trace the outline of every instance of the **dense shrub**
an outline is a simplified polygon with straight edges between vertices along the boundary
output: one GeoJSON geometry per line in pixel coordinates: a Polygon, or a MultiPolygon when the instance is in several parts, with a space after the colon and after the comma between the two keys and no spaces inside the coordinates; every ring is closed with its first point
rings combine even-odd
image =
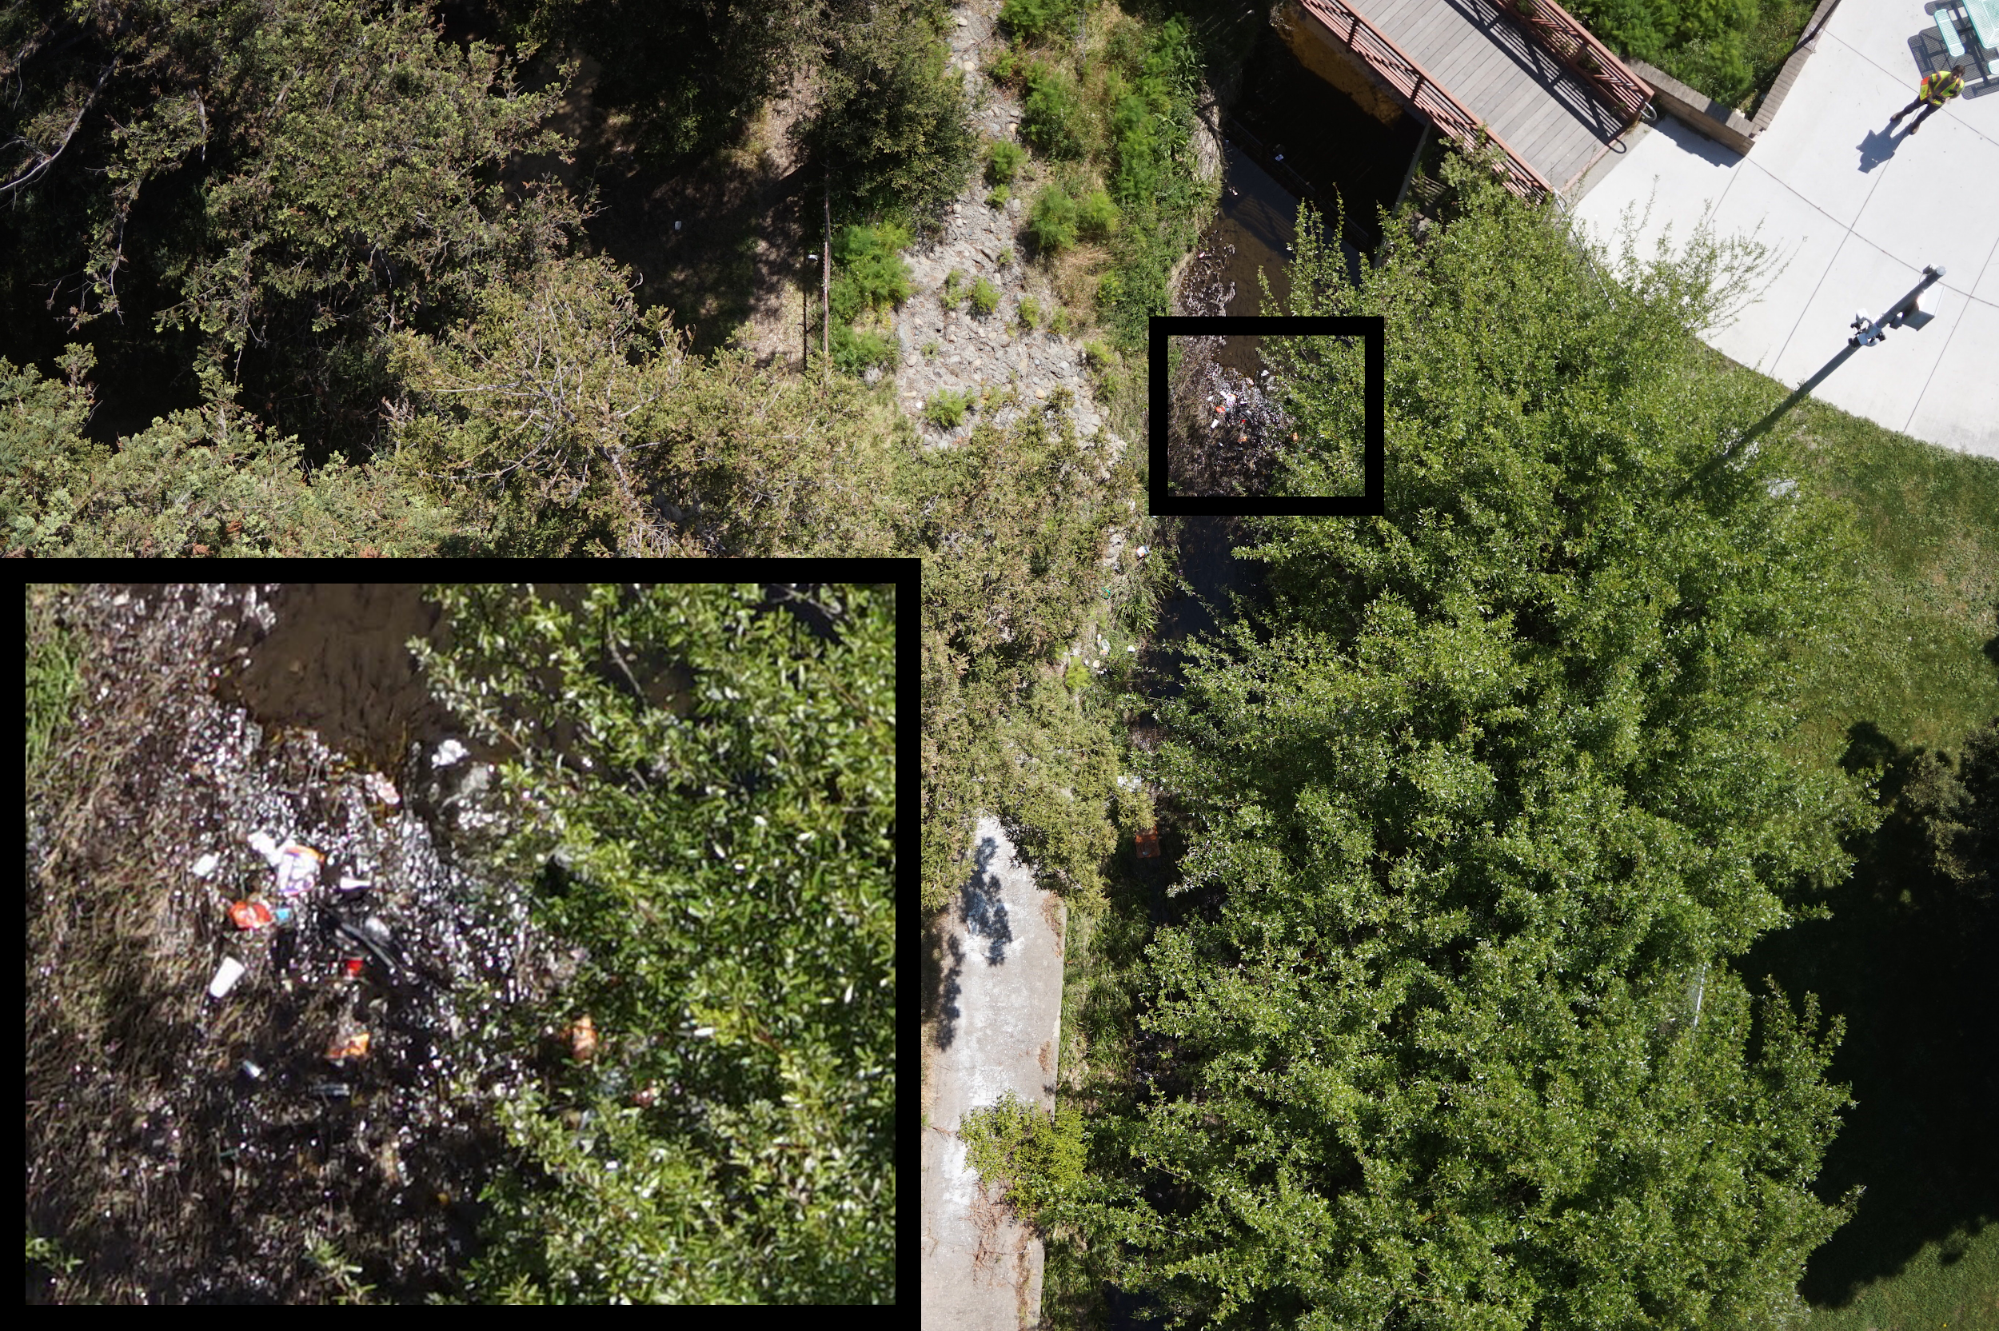
{"type": "Polygon", "coordinates": [[[1143,791],[1125,792],[1117,785],[1124,728],[1086,714],[1047,667],[1102,604],[1102,559],[1111,526],[1125,527],[1139,541],[1151,535],[1131,449],[1106,462],[1096,449],[1041,411],[1027,411],[1003,429],[982,423],[957,448],[925,450],[915,458],[922,479],[909,511],[923,515],[910,524],[924,545],[922,733],[926,739],[922,903],[927,915],[956,897],[965,880],[977,810],[994,808],[1024,830],[1015,841],[1045,881],[1078,904],[1100,894],[1102,868],[1119,843],[1152,816],[1143,791]]]}
{"type": "Polygon", "coordinates": [[[848,323],[864,311],[899,306],[912,292],[910,269],[897,252],[913,243],[909,232],[893,223],[873,227],[847,226],[835,236],[833,253],[840,275],[831,288],[830,299],[834,317],[848,323]]]}
{"type": "Polygon", "coordinates": [[[1052,183],[1043,187],[1037,195],[1031,211],[1028,229],[1037,246],[1046,253],[1058,253],[1075,244],[1079,219],[1077,203],[1061,185],[1052,183]]]}
{"type": "Polygon", "coordinates": [[[1038,302],[1033,297],[1023,296],[1019,301],[1017,311],[1019,323],[1023,330],[1031,331],[1039,321],[1040,309],[1038,302]]]}
{"type": "Polygon", "coordinates": [[[971,405],[970,394],[961,391],[939,390],[929,401],[925,409],[926,418],[941,428],[954,428],[961,422],[971,405]]]}
{"type": "Polygon", "coordinates": [[[1109,109],[1106,121],[1116,166],[1109,173],[1109,196],[1119,207],[1115,212],[1098,205],[1084,230],[1106,235],[1115,227],[1117,267],[1100,286],[1096,309],[1118,345],[1130,351],[1144,344],[1151,316],[1166,312],[1167,275],[1195,238],[1207,190],[1193,175],[1187,144],[1192,120],[1192,98],[1199,67],[1188,27],[1175,17],[1145,36],[1119,36],[1107,54],[1112,68],[1105,83],[1109,109]]]}
{"type": "Polygon", "coordinates": [[[999,17],[1001,22],[1015,38],[1027,41],[1037,41],[1046,36],[1059,36],[1084,9],[1083,0],[1005,0],[999,17]]]}
{"type": "Polygon", "coordinates": [[[998,290],[982,275],[977,280],[971,294],[972,309],[979,315],[984,316],[992,314],[997,307],[999,296],[998,290]]]}
{"type": "Polygon", "coordinates": [[[986,67],[989,78],[995,83],[1003,86],[1014,87],[1025,77],[1027,64],[1016,51],[1005,47],[990,57],[986,67]]]}
{"type": "Polygon", "coordinates": [[[850,325],[836,323],[832,329],[831,350],[835,366],[846,373],[859,375],[870,367],[893,369],[899,358],[900,344],[892,333],[878,330],[857,329],[850,325]]]}
{"type": "Polygon", "coordinates": [[[1768,87],[1814,12],[1811,0],[1622,0],[1577,0],[1565,6],[1620,56],[1645,60],[1729,105],[1744,105],[1758,87],[1768,87]]]}
{"type": "Polygon", "coordinates": [[[1077,223],[1083,234],[1098,239],[1106,238],[1116,230],[1119,216],[1118,209],[1103,190],[1094,190],[1078,201],[1077,223]]]}
{"type": "Polygon", "coordinates": [[[1178,227],[1168,230],[1131,229],[1131,233],[1120,239],[1120,266],[1099,285],[1098,313],[1121,346],[1135,348],[1144,346],[1151,316],[1166,312],[1168,294],[1168,279],[1173,265],[1185,251],[1188,236],[1178,227]]]}
{"type": "Polygon", "coordinates": [[[1146,99],[1131,92],[1118,99],[1114,106],[1110,121],[1118,166],[1112,185],[1117,199],[1127,207],[1152,199],[1166,167],[1166,158],[1160,139],[1160,126],[1146,99]]]}
{"type": "Polygon", "coordinates": [[[1076,81],[1067,71],[1037,62],[1029,73],[1021,123],[1021,133],[1032,146],[1053,158],[1075,158],[1086,152],[1082,106],[1076,81]]]}
{"type": "Polygon", "coordinates": [[[987,181],[994,185],[1009,185],[1016,177],[1026,158],[1026,151],[1019,145],[1008,140],[998,140],[989,145],[986,172],[987,181]]]}
{"type": "Polygon", "coordinates": [[[1075,1109],[1062,1109],[1051,1115],[1021,1100],[1009,1089],[996,1105],[964,1114],[959,1132],[967,1146],[967,1161],[986,1183],[1005,1181],[1007,1199],[1023,1217],[1030,1218],[1081,1181],[1085,1152],[1081,1114],[1075,1109]]]}

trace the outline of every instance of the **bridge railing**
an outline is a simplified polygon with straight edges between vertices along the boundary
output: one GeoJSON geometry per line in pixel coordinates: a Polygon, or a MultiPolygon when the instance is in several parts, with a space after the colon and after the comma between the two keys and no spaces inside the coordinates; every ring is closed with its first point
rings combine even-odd
{"type": "Polygon", "coordinates": [[[1481,135],[1499,148],[1498,170],[1502,181],[1511,191],[1532,202],[1556,192],[1553,187],[1491,128],[1474,115],[1390,39],[1344,0],[1300,0],[1301,4],[1403,96],[1407,98],[1474,160],[1481,154],[1481,135]]]}
{"type": "Polygon", "coordinates": [[[1511,14],[1529,32],[1534,34],[1565,64],[1596,87],[1623,116],[1627,126],[1639,116],[1654,97],[1656,92],[1618,59],[1606,46],[1553,0],[1491,0],[1495,5],[1511,14]]]}

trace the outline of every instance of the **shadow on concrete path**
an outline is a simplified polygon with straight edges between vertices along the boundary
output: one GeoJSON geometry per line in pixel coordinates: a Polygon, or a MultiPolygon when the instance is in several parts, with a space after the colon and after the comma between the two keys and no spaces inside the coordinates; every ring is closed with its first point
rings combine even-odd
{"type": "Polygon", "coordinates": [[[1006,1091],[1045,1109],[1053,1108],[1062,993],[1064,910],[1060,898],[1038,886],[996,818],[981,818],[976,832],[974,868],[954,909],[943,913],[937,946],[944,959],[935,1036],[925,1051],[927,1116],[922,1138],[922,1291],[924,1327],[964,1331],[1011,1331],[1038,1323],[1043,1253],[1041,1240],[1008,1212],[967,1167],[958,1129],[964,1113],[995,1104],[1006,1091]]]}

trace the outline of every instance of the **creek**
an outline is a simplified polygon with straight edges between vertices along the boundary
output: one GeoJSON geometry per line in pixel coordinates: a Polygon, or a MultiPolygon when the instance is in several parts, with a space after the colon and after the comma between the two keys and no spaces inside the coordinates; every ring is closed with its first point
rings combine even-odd
{"type": "MultiPolygon", "coordinates": [[[[1357,282],[1363,257],[1380,243],[1378,209],[1395,207],[1422,136],[1420,123],[1409,114],[1386,126],[1299,62],[1273,28],[1265,27],[1250,56],[1235,103],[1223,118],[1223,177],[1218,213],[1204,233],[1181,289],[1189,293],[1188,312],[1253,317],[1287,310],[1299,202],[1308,201],[1321,221],[1321,244],[1332,245],[1334,219],[1345,218],[1338,240],[1352,280],[1357,282]],[[1274,306],[1264,310],[1258,271],[1268,277],[1274,306]]],[[[1253,337],[1232,337],[1217,360],[1251,378],[1264,368],[1253,337]]]]}

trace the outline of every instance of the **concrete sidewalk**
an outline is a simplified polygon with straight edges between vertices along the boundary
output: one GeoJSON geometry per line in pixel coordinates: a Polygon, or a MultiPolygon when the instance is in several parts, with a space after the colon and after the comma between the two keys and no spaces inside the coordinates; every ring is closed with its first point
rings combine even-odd
{"type": "Polygon", "coordinates": [[[925,1331],[1016,1331],[1039,1323],[1043,1251],[1041,1242],[981,1191],[956,1130],[965,1111],[992,1105],[1006,1089],[1046,1109],[1054,1104],[1063,978],[1064,905],[1057,895],[1039,888],[996,818],[981,818],[975,834],[976,869],[942,924],[943,965],[935,1030],[926,1033],[922,1170],[921,1296],[925,1331]]]}
{"type": "Polygon", "coordinates": [[[1946,268],[1922,302],[1936,317],[1922,329],[1902,328],[1850,357],[1813,390],[1815,397],[1890,428],[1959,451],[1999,456],[1999,178],[1999,73],[1983,84],[1973,64],[1964,91],[1910,136],[1911,115],[1890,131],[1887,117],[1911,101],[1925,66],[1918,57],[1937,47],[1924,0],[1849,0],[1835,11],[1770,127],[1743,157],[1664,115],[1654,131],[1632,135],[1613,169],[1593,172],[1572,212],[1599,244],[1610,244],[1626,207],[1653,208],[1637,239],[1641,259],[1668,224],[1677,244],[1708,214],[1718,237],[1760,231],[1785,270],[1732,326],[1707,333],[1709,343],[1732,358],[1796,388],[1844,350],[1856,310],[1877,317],[1921,280],[1925,264],[1946,268]]]}

